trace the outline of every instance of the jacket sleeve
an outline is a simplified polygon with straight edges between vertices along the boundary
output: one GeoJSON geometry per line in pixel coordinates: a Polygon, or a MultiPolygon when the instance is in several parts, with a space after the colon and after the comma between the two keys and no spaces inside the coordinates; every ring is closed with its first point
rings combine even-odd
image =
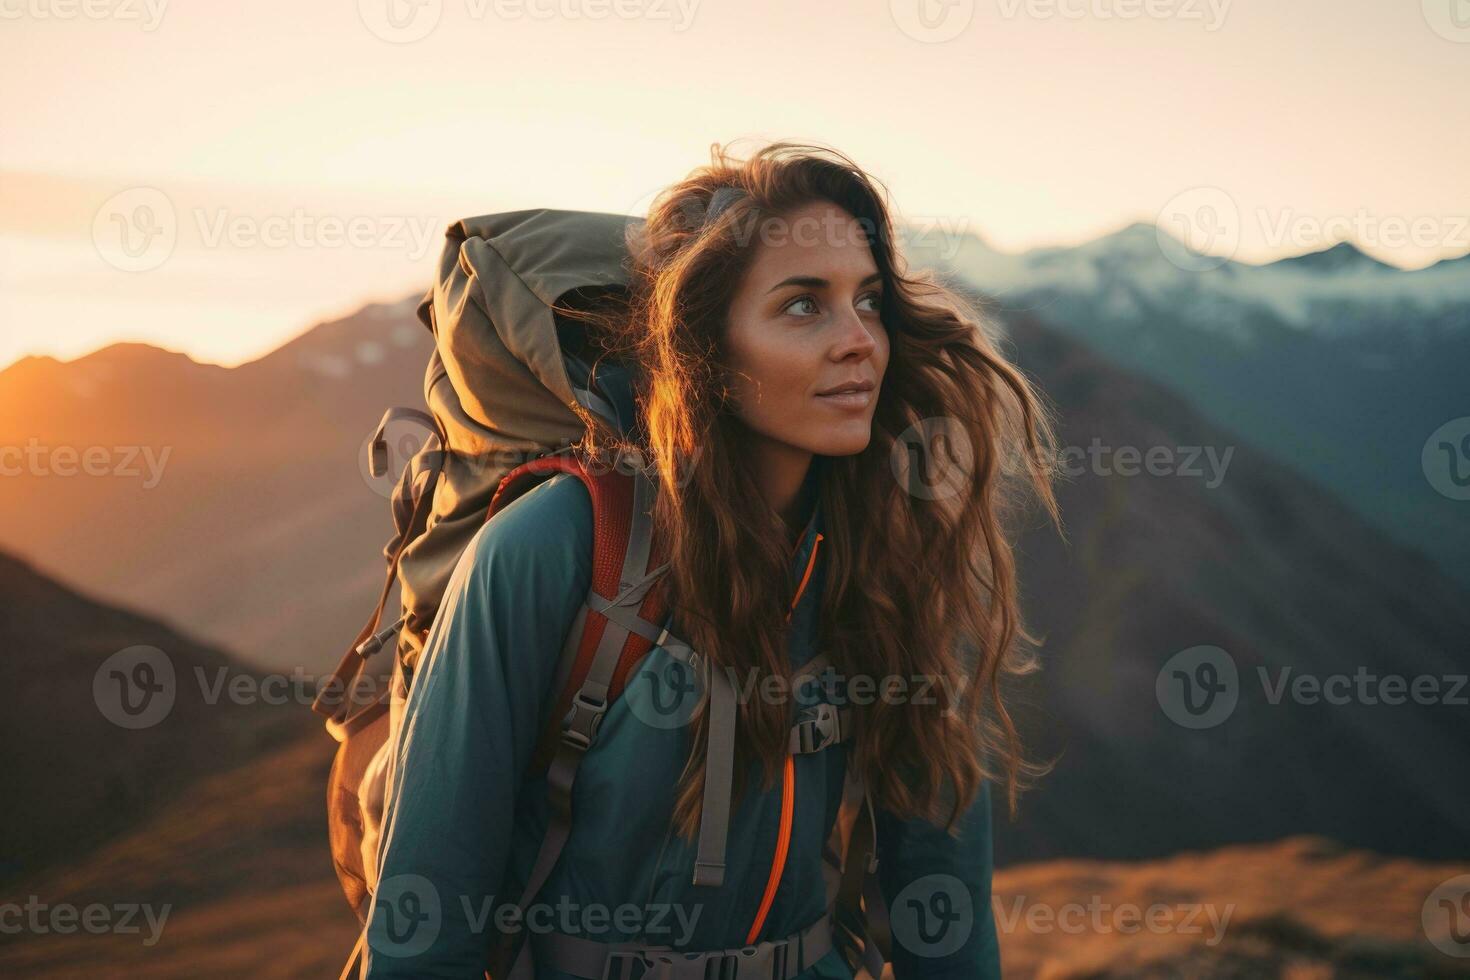
{"type": "Polygon", "coordinates": [[[991,900],[992,855],[990,785],[985,781],[957,825],[958,838],[923,819],[900,820],[881,808],[876,811],[880,887],[889,909],[894,980],[1001,980],[999,946],[991,900]]]}
{"type": "Polygon", "coordinates": [[[376,980],[413,977],[482,980],[493,927],[489,904],[515,899],[499,895],[506,868],[521,780],[544,724],[545,703],[565,637],[587,595],[591,576],[592,509],[589,497],[577,477],[561,474],[515,501],[477,532],[454,570],[408,697],[394,751],[394,782],[380,854],[379,884],[369,911],[364,976],[376,980]]]}

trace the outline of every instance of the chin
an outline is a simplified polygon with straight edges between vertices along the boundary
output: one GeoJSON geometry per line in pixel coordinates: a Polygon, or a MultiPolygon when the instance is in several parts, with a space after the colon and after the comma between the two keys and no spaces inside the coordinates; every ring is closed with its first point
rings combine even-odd
{"type": "Polygon", "coordinates": [[[871,424],[864,424],[860,429],[856,428],[850,433],[840,432],[829,432],[810,450],[817,454],[827,456],[845,456],[858,454],[865,450],[871,441],[871,424]]]}

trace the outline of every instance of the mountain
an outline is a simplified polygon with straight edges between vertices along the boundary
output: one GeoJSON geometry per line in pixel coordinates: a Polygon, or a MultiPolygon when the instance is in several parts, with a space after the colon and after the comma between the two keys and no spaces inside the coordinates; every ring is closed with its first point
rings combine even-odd
{"type": "Polygon", "coordinates": [[[10,683],[6,710],[0,714],[0,770],[5,773],[7,804],[0,811],[0,885],[77,856],[167,807],[184,788],[201,776],[238,765],[303,730],[309,716],[303,706],[289,711],[269,702],[262,678],[217,650],[200,645],[157,622],[80,595],[9,555],[0,554],[0,645],[7,651],[10,683]]]}
{"type": "MultiPolygon", "coordinates": [[[[0,905],[40,906],[45,916],[61,909],[99,909],[113,927],[82,937],[54,928],[13,930],[0,945],[0,975],[31,977],[320,977],[339,969],[357,933],[327,854],[323,789],[335,745],[300,708],[204,703],[183,679],[195,666],[260,682],[219,654],[193,646],[158,624],[88,601],[12,560],[0,561],[0,583],[9,599],[0,635],[31,656],[3,728],[8,800],[2,838],[8,843],[44,835],[49,860],[12,869],[0,888],[0,905]],[[172,711],[156,724],[132,731],[106,722],[93,696],[95,677],[115,646],[140,643],[166,650],[180,681],[172,711]]],[[[1447,977],[1465,974],[1423,931],[1441,911],[1429,900],[1466,865],[1385,856],[1320,837],[1292,837],[1285,840],[1180,851],[1148,861],[1051,860],[1007,865],[996,872],[992,905],[1007,978],[1447,977]]],[[[1230,809],[1236,828],[1217,818],[1196,828],[1200,835],[1252,828],[1252,814],[1296,808],[1299,794],[1281,792],[1295,774],[1309,793],[1334,778],[1358,798],[1350,819],[1381,820],[1392,809],[1403,818],[1382,828],[1407,837],[1419,832],[1418,801],[1325,716],[1324,753],[1275,742],[1277,772],[1255,772],[1272,739],[1303,734],[1224,725],[1212,742],[1165,730],[1155,751],[1139,746],[1139,715],[1159,716],[1159,708],[1118,695],[1126,688],[1152,689],[1152,678],[1136,676],[1146,654],[1101,631],[1094,642],[1074,641],[1048,652],[1047,685],[1061,687],[1071,726],[1116,746],[1112,760],[1071,750],[1071,765],[1023,804],[1023,826],[1062,847],[1089,835],[1097,852],[1119,835],[1133,842],[1213,808],[1230,809]],[[1190,799],[1194,812],[1160,806],[1161,795],[1190,799]],[[1072,796],[1079,774],[1086,776],[1087,796],[1072,796]],[[1332,772],[1319,774],[1302,766],[1308,760],[1332,772]]],[[[1057,612],[1080,599],[1087,628],[1102,630],[1109,616],[1126,618],[1125,584],[1102,596],[1077,596],[1071,579],[1038,580],[1053,555],[1034,553],[1050,536],[1040,531],[1026,543],[1028,592],[1052,597],[1032,614],[1055,636],[1073,628],[1057,612]]],[[[1152,588],[1118,545],[1118,530],[1093,532],[1093,517],[1068,498],[1075,544],[1090,562],[1112,553],[1115,578],[1152,588]]],[[[1166,501],[1174,489],[1138,494],[1110,481],[1102,509],[1121,525],[1127,513],[1166,501]],[[1118,495],[1144,498],[1119,506],[1118,495]]],[[[1055,380],[1064,394],[1094,382],[1087,361],[1063,356],[1055,380]]],[[[1154,532],[1198,536],[1198,526],[1132,527],[1133,538],[1154,532]]],[[[997,813],[998,847],[1005,853],[1018,830],[997,813]]],[[[1083,417],[1102,420],[1106,404],[1091,404],[1083,417]]],[[[1425,742],[1429,763],[1446,762],[1425,742]]],[[[1060,352],[1041,344],[1037,357],[1060,352]]]]}
{"type": "Polygon", "coordinates": [[[1463,865],[1417,862],[1348,849],[1324,838],[1296,837],[1268,844],[1238,845],[1143,863],[1084,861],[1043,862],[997,872],[993,904],[1005,977],[1110,980],[1125,978],[1333,978],[1353,980],[1466,976],[1465,960],[1449,955],[1456,947],[1443,931],[1446,913],[1429,902],[1440,886],[1465,871],[1463,865]]]}
{"type": "Polygon", "coordinates": [[[1350,242],[1342,241],[1332,246],[1316,251],[1309,252],[1279,260],[1274,265],[1278,271],[1287,269],[1304,270],[1316,274],[1333,274],[1347,272],[1355,275],[1374,274],[1384,271],[1395,271],[1393,267],[1369,256],[1350,242]]]}
{"type": "Polygon", "coordinates": [[[319,729],[271,748],[233,768],[220,767],[197,781],[166,808],[156,810],[130,830],[48,872],[17,883],[0,900],[23,902],[31,895],[49,908],[130,905],[140,909],[127,925],[135,931],[114,930],[86,936],[24,931],[0,945],[0,975],[39,978],[92,976],[164,978],[229,977],[320,977],[338,974],[355,940],[358,923],[342,894],[327,849],[324,792],[333,742],[319,729]]]}
{"type": "MultiPolygon", "coordinates": [[[[1435,887],[1464,871],[1470,789],[1460,777],[1470,740],[1454,691],[1470,626],[1470,596],[1417,550],[1395,543],[1320,486],[1170,390],[1028,314],[1005,313],[1005,345],[1056,406],[1067,474],[1059,487],[1066,541],[1033,516],[1016,542],[1027,624],[1043,637],[1042,670],[1015,693],[1032,758],[1056,758],[1055,770],[1022,799],[1017,821],[996,812],[997,914],[1009,977],[1437,976],[1456,966],[1427,946],[1420,921],[1435,887]],[[1124,904],[1235,908],[1223,941],[1211,946],[1208,932],[1129,933],[1123,925],[1069,932],[1046,914],[1124,904]],[[1220,696],[1234,707],[1201,728],[1182,723],[1171,664],[1202,647],[1236,670],[1220,696]],[[1437,703],[1303,697],[1291,685],[1306,676],[1328,692],[1362,674],[1379,695],[1385,678],[1430,679],[1437,703]]],[[[174,628],[59,584],[30,563],[0,557],[0,625],[18,686],[0,732],[9,803],[1,820],[3,903],[36,897],[52,906],[139,903],[169,915],[153,945],[144,934],[26,935],[0,944],[0,974],[31,976],[317,976],[338,967],[356,932],[326,852],[323,791],[333,745],[291,689],[298,671],[271,676],[174,628]]],[[[299,637],[304,624],[336,614],[353,630],[375,582],[329,590],[373,557],[386,530],[386,502],[346,455],[288,451],[294,444],[357,449],[385,403],[410,402],[424,358],[405,302],[321,326],[257,363],[226,370],[139,345],[118,346],[66,365],[35,358],[0,375],[5,425],[45,447],[175,447],[160,480],[144,489],[142,477],[28,477],[0,481],[9,535],[29,534],[36,550],[88,572],[84,557],[116,566],[115,588],[136,579],[168,582],[159,609],[202,635],[299,637]]],[[[252,661],[302,666],[310,649],[255,648],[252,661]]]]}
{"type": "Polygon", "coordinates": [[[1165,228],[1138,221],[1077,246],[1047,246],[1016,254],[999,251],[975,234],[955,234],[915,228],[906,230],[905,249],[914,263],[959,275],[1009,308],[1019,307],[1032,292],[1057,288],[1089,293],[1127,308],[1130,295],[1147,307],[1187,299],[1209,307],[1208,311],[1190,311],[1190,327],[1224,329],[1251,315],[1270,317],[1298,330],[1341,335],[1359,324],[1338,322],[1332,313],[1348,303],[1371,311],[1377,319],[1391,314],[1411,320],[1400,331],[1470,301],[1470,254],[1417,270],[1402,270],[1372,258],[1349,242],[1260,265],[1198,253],[1165,228]]]}
{"type": "Polygon", "coordinates": [[[1470,585],[1470,511],[1452,488],[1454,462],[1432,443],[1456,444],[1440,428],[1470,414],[1465,402],[1465,365],[1470,364],[1470,255],[1413,271],[1398,270],[1366,256],[1349,243],[1259,266],[1200,255],[1163,230],[1140,222],[1081,246],[1002,254],[975,236],[917,237],[909,249],[916,263],[936,269],[988,295],[997,314],[1034,314],[1129,371],[1141,373],[1183,396],[1209,418],[1269,452],[1296,472],[1332,490],[1364,517],[1400,542],[1423,550],[1463,584],[1470,585]]]}
{"type": "MultiPolygon", "coordinates": [[[[1063,860],[1022,865],[996,871],[990,910],[996,924],[1005,976],[1019,980],[1187,976],[1208,980],[1253,977],[1422,978],[1464,976],[1463,964],[1432,944],[1423,924],[1440,925],[1428,901],[1442,884],[1465,872],[1463,865],[1429,863],[1353,850],[1323,838],[1299,837],[1266,844],[1238,845],[1144,862],[1063,860]]],[[[240,770],[204,780],[179,800],[179,804],[102,849],[27,884],[27,893],[78,907],[119,900],[146,905],[161,929],[138,915],[139,932],[87,936],[24,935],[0,945],[0,974],[41,979],[86,976],[190,980],[196,977],[322,977],[339,970],[357,932],[328,862],[321,859],[320,788],[329,756],[319,738],[285,744],[240,770]]]]}
{"type": "Polygon", "coordinates": [[[256,665],[322,671],[335,662],[371,608],[383,578],[382,549],[392,530],[387,498],[392,482],[368,476],[363,445],[388,405],[422,405],[422,376],[433,338],[413,317],[413,297],[396,304],[375,304],[341,320],[324,323],[260,359],[232,369],[196,363],[184,355],[136,344],[114,345],[72,362],[28,357],[0,373],[0,444],[28,453],[18,476],[0,480],[0,512],[24,517],[0,523],[0,544],[84,590],[152,614],[187,632],[237,652],[256,665]],[[93,453],[90,473],[82,464],[93,453]]]}
{"type": "Polygon", "coordinates": [[[1315,832],[1373,851],[1462,858],[1470,835],[1470,784],[1452,777],[1470,752],[1464,648],[1470,632],[1470,594],[1416,551],[1392,543],[1327,491],[1303,479],[1234,432],[1220,428],[1159,384],[1130,375],[1036,319],[1017,315],[1006,320],[1011,355],[1057,405],[1066,474],[1058,495],[1069,530],[1066,544],[1046,529],[1027,529],[1018,545],[1027,620],[1045,639],[1042,670],[1022,692],[1037,758],[1060,756],[1056,769],[997,837],[998,853],[1011,863],[1082,854],[1141,859],[1231,841],[1262,841],[1315,832]],[[1210,726],[1192,729],[1177,709],[1172,657],[1209,646],[1235,707],[1210,726]],[[1385,703],[1383,682],[1433,684],[1432,703],[1385,703]]]}
{"type": "MultiPolygon", "coordinates": [[[[1041,320],[1013,315],[1007,322],[1015,357],[1056,402],[1074,462],[1105,446],[1173,454],[1173,472],[1128,476],[1123,459],[1086,467],[1061,489],[1073,547],[1035,531],[1020,543],[1028,614],[1049,639],[1035,701],[1039,750],[1064,752],[1059,768],[997,845],[1009,862],[1077,855],[1142,858],[1229,842],[1320,832],[1371,850],[1439,858],[1464,848],[1466,789],[1444,778],[1470,746],[1452,707],[1271,704],[1256,679],[1256,667],[1326,676],[1358,669],[1411,676],[1452,674],[1470,624],[1468,595],[1419,554],[1374,531],[1320,485],[1303,479],[1239,432],[1215,424],[1165,387],[1120,368],[1041,320]],[[1169,656],[1203,644],[1227,650],[1250,687],[1230,721],[1208,731],[1184,731],[1161,711],[1154,684],[1169,656]]],[[[98,381],[91,402],[115,406],[109,413],[84,412],[69,381],[90,371],[89,360],[46,367],[58,412],[34,412],[25,424],[48,445],[174,445],[174,458],[153,490],[108,477],[0,481],[7,512],[30,515],[5,527],[70,578],[104,579],[142,605],[257,663],[312,673],[328,667],[374,597],[388,522],[386,501],[359,470],[362,442],[386,404],[414,403],[425,337],[403,303],[318,327],[260,361],[229,370],[187,364],[173,354],[129,351],[147,370],[114,372],[98,381]],[[149,388],[153,370],[179,372],[169,393],[149,388]]],[[[0,401],[14,391],[0,375],[0,401]]]]}

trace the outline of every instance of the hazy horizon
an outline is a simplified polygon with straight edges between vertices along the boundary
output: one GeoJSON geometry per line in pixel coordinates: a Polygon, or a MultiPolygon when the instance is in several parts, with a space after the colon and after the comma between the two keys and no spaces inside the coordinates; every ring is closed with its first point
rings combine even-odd
{"type": "MultiPolygon", "coordinates": [[[[325,312],[303,321],[297,329],[269,337],[260,349],[244,351],[238,356],[221,359],[206,357],[186,343],[145,337],[118,337],[71,353],[55,350],[29,350],[5,359],[5,345],[0,344],[0,372],[31,356],[52,357],[62,362],[77,361],[117,344],[140,343],[174,353],[184,354],[198,363],[233,368],[262,358],[310,332],[324,323],[350,316],[375,303],[395,303],[420,296],[427,287],[433,271],[431,266],[425,265],[422,285],[410,284],[401,290],[380,289],[355,299],[345,300],[325,312]]],[[[1094,236],[1076,241],[1045,243],[1014,250],[996,249],[1001,253],[1018,255],[1032,250],[1053,247],[1071,247],[1102,238],[1127,228],[1140,219],[1120,221],[1117,225],[1094,236]]],[[[1236,260],[1251,265],[1267,264],[1289,257],[1332,247],[1324,246],[1272,257],[1256,263],[1248,263],[1236,256],[1236,260]]],[[[970,223],[966,232],[991,245],[983,232],[970,223]]],[[[437,249],[429,259],[438,257],[437,249]]],[[[1412,271],[1406,267],[1399,267],[1403,271],[1412,271]]]]}
{"type": "Polygon", "coordinates": [[[1459,96],[1470,79],[1470,31],[1445,0],[1396,5],[1308,0],[1288,6],[1251,0],[898,0],[833,12],[712,0],[629,0],[613,9],[594,0],[362,0],[344,7],[294,7],[277,0],[240,9],[98,3],[74,12],[37,0],[9,11],[1,69],[8,133],[0,151],[0,366],[31,353],[72,359],[117,341],[142,341],[229,366],[262,355],[318,322],[427,288],[445,224],[464,216],[538,206],[637,213],[654,192],[707,161],[709,144],[795,138],[837,147],[885,182],[901,217],[974,231],[1002,252],[1084,242],[1136,221],[1159,222],[1185,208],[1205,233],[1223,220],[1233,230],[1231,257],[1254,264],[1322,249],[1345,237],[1379,260],[1412,269],[1470,252],[1463,160],[1470,156],[1470,109],[1459,96]]]}

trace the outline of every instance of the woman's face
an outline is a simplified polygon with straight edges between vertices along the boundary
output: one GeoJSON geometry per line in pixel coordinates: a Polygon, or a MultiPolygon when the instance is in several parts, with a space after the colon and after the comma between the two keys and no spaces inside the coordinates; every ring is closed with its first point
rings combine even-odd
{"type": "Polygon", "coordinates": [[[889,354],[889,339],[880,318],[882,282],[861,225],[849,213],[829,202],[816,202],[771,221],[759,234],[755,257],[731,303],[725,340],[736,413],[767,447],[785,455],[847,455],[861,452],[870,441],[872,420],[889,354]],[[846,394],[825,393],[855,386],[861,390],[846,394]]]}

